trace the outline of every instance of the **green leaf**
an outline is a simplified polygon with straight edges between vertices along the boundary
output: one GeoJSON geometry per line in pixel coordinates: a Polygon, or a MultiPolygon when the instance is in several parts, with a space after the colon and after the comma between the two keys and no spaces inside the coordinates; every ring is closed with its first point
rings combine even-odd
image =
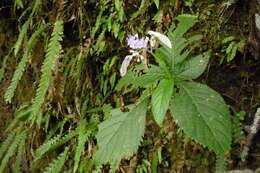
{"type": "Polygon", "coordinates": [[[183,36],[197,21],[197,17],[193,15],[186,14],[182,14],[182,15],[177,16],[177,21],[178,19],[179,23],[177,27],[174,32],[172,37],[169,38],[174,40],[173,41],[172,43],[177,43],[177,40],[183,36]]]}
{"type": "Polygon", "coordinates": [[[161,126],[163,122],[166,112],[167,111],[169,107],[169,103],[173,92],[173,80],[166,79],[162,79],[156,89],[152,95],[152,108],[153,116],[156,122],[161,126]]]}
{"type": "Polygon", "coordinates": [[[85,144],[88,139],[88,138],[90,135],[90,133],[88,132],[86,132],[86,128],[87,124],[85,120],[81,120],[79,129],[78,143],[76,149],[74,159],[74,163],[73,172],[75,173],[77,170],[79,165],[80,159],[82,153],[85,149],[85,144]]]}
{"type": "Polygon", "coordinates": [[[14,56],[16,56],[21,47],[22,43],[23,40],[26,34],[29,27],[30,21],[31,23],[31,18],[29,18],[23,25],[20,32],[17,40],[14,46],[14,56]]]}
{"type": "Polygon", "coordinates": [[[17,129],[13,130],[15,131],[10,132],[7,138],[4,142],[2,142],[0,149],[0,159],[1,159],[3,155],[4,157],[4,153],[7,151],[10,146],[12,142],[16,135],[16,132],[19,130],[17,129]]]}
{"type": "Polygon", "coordinates": [[[57,64],[57,61],[60,57],[60,52],[62,47],[60,42],[62,41],[63,33],[63,21],[61,20],[56,20],[54,28],[51,37],[50,41],[48,44],[47,52],[42,66],[41,69],[42,74],[38,86],[34,103],[32,107],[34,117],[34,121],[39,114],[40,114],[41,110],[41,106],[44,101],[46,93],[52,78],[52,72],[55,68],[57,64]]]}
{"type": "Polygon", "coordinates": [[[198,55],[199,56],[193,57],[183,62],[184,63],[179,65],[182,66],[179,68],[182,68],[182,72],[177,75],[177,77],[183,80],[189,80],[198,78],[205,70],[209,61],[210,54],[211,53],[207,52],[206,53],[198,55]]]}
{"type": "Polygon", "coordinates": [[[34,164],[46,154],[47,152],[55,150],[58,147],[66,143],[72,139],[72,138],[78,134],[77,130],[75,130],[68,133],[68,134],[62,137],[58,136],[55,137],[46,141],[46,142],[39,147],[37,149],[35,152],[34,164]]]}
{"type": "Polygon", "coordinates": [[[70,147],[66,147],[63,153],[61,153],[58,157],[58,158],[48,165],[49,166],[45,169],[44,173],[59,173],[64,165],[64,163],[65,163],[69,148],[70,147]]]}
{"type": "Polygon", "coordinates": [[[136,151],[144,134],[146,116],[147,104],[147,100],[144,101],[135,106],[135,104],[127,107],[131,110],[128,112],[123,112],[119,109],[115,109],[111,111],[112,117],[106,120],[99,125],[99,130],[97,136],[97,141],[99,149],[98,150],[94,157],[97,164],[98,165],[104,164],[109,162],[110,163],[114,163],[121,160],[122,158],[130,156],[136,151]]]}
{"type": "Polygon", "coordinates": [[[23,136],[22,140],[20,142],[18,147],[18,151],[16,156],[16,160],[13,167],[13,173],[18,173],[20,172],[22,157],[25,151],[25,147],[26,133],[24,133],[23,136]]]}
{"type": "Polygon", "coordinates": [[[159,9],[159,5],[160,1],[158,0],[153,0],[157,8],[158,9],[159,9]]]}
{"type": "Polygon", "coordinates": [[[16,69],[12,79],[11,83],[6,92],[4,98],[5,96],[5,101],[11,103],[11,99],[13,98],[15,91],[18,85],[18,83],[21,79],[26,66],[27,61],[28,63],[30,53],[31,53],[35,45],[38,40],[39,35],[46,29],[47,29],[49,25],[47,24],[41,25],[32,35],[28,42],[26,47],[22,58],[19,63],[18,67],[16,69]]]}
{"type": "Polygon", "coordinates": [[[222,97],[215,91],[205,85],[193,82],[182,82],[181,86],[179,91],[171,102],[171,107],[172,115],[178,124],[184,131],[186,134],[200,143],[217,153],[222,153],[230,149],[231,141],[231,127],[230,116],[228,108],[225,103],[222,97]]]}
{"type": "Polygon", "coordinates": [[[20,8],[24,8],[24,6],[22,0],[15,0],[15,7],[16,5],[20,8]]]}
{"type": "Polygon", "coordinates": [[[20,145],[22,140],[26,137],[26,131],[21,131],[20,133],[16,135],[14,140],[12,144],[9,146],[8,150],[5,155],[3,159],[2,160],[0,167],[0,171],[1,173],[4,172],[5,168],[6,167],[9,160],[12,156],[16,154],[16,150],[18,146],[19,145],[20,145]]]}
{"type": "Polygon", "coordinates": [[[144,88],[149,87],[164,76],[164,74],[160,67],[154,65],[150,65],[152,66],[148,69],[143,69],[145,68],[139,69],[138,68],[138,72],[142,70],[146,71],[144,72],[146,73],[140,76],[134,75],[136,74],[132,71],[134,70],[129,70],[126,75],[121,78],[116,87],[117,92],[118,91],[122,89],[123,87],[131,84],[138,87],[142,87],[144,88]]]}

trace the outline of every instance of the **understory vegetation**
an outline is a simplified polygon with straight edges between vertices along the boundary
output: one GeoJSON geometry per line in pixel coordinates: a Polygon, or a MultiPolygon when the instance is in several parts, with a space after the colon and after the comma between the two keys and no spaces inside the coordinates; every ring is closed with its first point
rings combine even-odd
{"type": "Polygon", "coordinates": [[[253,121],[256,110],[260,107],[259,62],[253,56],[247,43],[249,20],[248,5],[245,1],[185,0],[1,0],[0,5],[0,132],[0,172],[54,172],[81,173],[90,172],[103,173],[107,172],[168,173],[211,173],[246,167],[254,169],[260,166],[259,158],[260,146],[251,141],[254,150],[247,143],[246,137],[250,132],[246,130],[253,121]],[[250,147],[249,154],[241,156],[244,145],[250,147]],[[247,159],[251,160],[251,164],[245,164],[247,159]]]}

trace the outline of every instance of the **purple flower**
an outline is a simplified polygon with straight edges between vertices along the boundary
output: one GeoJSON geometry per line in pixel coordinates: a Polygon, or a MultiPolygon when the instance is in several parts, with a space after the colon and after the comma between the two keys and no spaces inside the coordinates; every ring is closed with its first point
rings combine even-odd
{"type": "Polygon", "coordinates": [[[127,39],[126,40],[129,47],[133,49],[141,49],[147,47],[147,40],[143,39],[139,39],[138,35],[128,35],[127,39]]]}

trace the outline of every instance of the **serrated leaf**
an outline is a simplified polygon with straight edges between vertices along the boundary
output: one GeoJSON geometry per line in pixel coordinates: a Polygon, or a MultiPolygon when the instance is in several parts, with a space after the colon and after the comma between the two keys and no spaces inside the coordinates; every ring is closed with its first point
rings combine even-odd
{"type": "Polygon", "coordinates": [[[23,40],[26,34],[29,27],[30,21],[31,23],[31,18],[29,18],[23,25],[20,32],[17,40],[14,46],[14,56],[16,56],[21,47],[22,43],[23,40]]]}
{"type": "Polygon", "coordinates": [[[52,161],[47,167],[44,171],[44,173],[57,173],[61,172],[61,170],[65,163],[69,149],[69,147],[66,147],[64,151],[64,152],[61,153],[56,160],[52,161]]]}
{"type": "Polygon", "coordinates": [[[178,26],[175,30],[173,34],[173,37],[169,37],[173,39],[173,43],[177,43],[176,41],[186,33],[197,21],[197,17],[193,15],[186,14],[182,14],[176,17],[176,18],[179,22],[178,26]]]}
{"type": "Polygon", "coordinates": [[[205,85],[193,82],[183,82],[179,91],[171,102],[171,109],[172,115],[178,124],[184,131],[186,134],[200,143],[217,153],[222,153],[230,149],[231,141],[231,127],[230,116],[228,108],[225,103],[222,97],[215,91],[205,85]]]}
{"type": "Polygon", "coordinates": [[[87,124],[85,120],[82,120],[80,121],[79,130],[78,143],[76,149],[74,158],[74,162],[73,173],[77,172],[77,168],[78,170],[80,160],[82,153],[85,149],[85,144],[87,141],[90,135],[90,132],[86,132],[86,128],[87,124]]]}
{"type": "Polygon", "coordinates": [[[121,78],[116,87],[117,92],[118,91],[122,89],[123,87],[131,84],[138,87],[142,87],[145,88],[150,86],[157,81],[163,77],[164,75],[163,71],[160,68],[160,67],[153,65],[151,65],[151,68],[147,69],[138,69],[138,71],[143,70],[146,72],[146,73],[140,76],[134,75],[136,74],[132,71],[134,70],[129,70],[126,75],[121,78]]]}
{"type": "Polygon", "coordinates": [[[106,120],[99,125],[99,130],[97,136],[97,141],[99,149],[98,150],[94,157],[97,165],[108,163],[114,163],[121,160],[122,158],[130,156],[136,151],[144,134],[146,115],[147,104],[147,100],[144,101],[135,106],[135,104],[127,107],[131,110],[128,112],[123,112],[119,109],[115,109],[111,111],[112,117],[106,120]]]}
{"type": "Polygon", "coordinates": [[[154,119],[160,126],[162,125],[166,112],[167,111],[169,107],[169,103],[173,92],[173,80],[166,79],[162,79],[156,89],[152,95],[152,111],[154,119]]]}
{"type": "Polygon", "coordinates": [[[189,80],[198,78],[205,70],[209,61],[210,54],[211,53],[207,52],[206,53],[198,55],[199,56],[193,57],[183,62],[181,69],[182,68],[183,68],[181,73],[177,75],[177,77],[183,80],[189,80]]]}

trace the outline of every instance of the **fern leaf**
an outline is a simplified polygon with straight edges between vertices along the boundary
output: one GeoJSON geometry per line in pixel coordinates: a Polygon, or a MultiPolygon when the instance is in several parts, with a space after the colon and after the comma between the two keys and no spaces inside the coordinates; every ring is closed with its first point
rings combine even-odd
{"type": "Polygon", "coordinates": [[[216,153],[216,161],[215,166],[216,164],[215,170],[216,168],[215,172],[218,173],[223,173],[225,171],[226,163],[225,158],[223,153],[216,153]]]}
{"type": "Polygon", "coordinates": [[[41,105],[43,103],[45,95],[49,86],[52,74],[53,69],[54,70],[56,62],[60,55],[61,46],[60,41],[62,41],[63,31],[63,21],[61,20],[57,20],[55,24],[54,28],[49,44],[48,43],[47,53],[41,69],[42,74],[41,77],[37,91],[34,104],[33,105],[33,115],[35,116],[39,114],[41,105]]]}
{"type": "Polygon", "coordinates": [[[24,136],[21,141],[21,142],[18,147],[18,154],[17,154],[15,163],[13,169],[13,173],[19,173],[21,163],[23,152],[24,154],[24,149],[26,137],[26,132],[24,136]]]}
{"type": "Polygon", "coordinates": [[[77,131],[73,131],[69,133],[66,136],[62,137],[58,136],[51,139],[46,142],[37,149],[36,152],[34,161],[33,161],[34,163],[43,157],[44,155],[45,154],[50,151],[53,150],[58,147],[64,144],[70,140],[72,138],[77,135],[77,131]]]}
{"type": "Polygon", "coordinates": [[[21,126],[19,126],[11,132],[10,133],[7,138],[3,143],[1,146],[0,151],[0,159],[1,159],[5,151],[7,150],[15,136],[17,132],[19,132],[21,130],[21,126]]]}
{"type": "Polygon", "coordinates": [[[39,11],[40,7],[42,4],[42,0],[35,0],[34,5],[32,10],[32,14],[31,12],[30,17],[31,17],[36,13],[39,11]]]}
{"type": "Polygon", "coordinates": [[[18,38],[14,46],[14,55],[16,56],[20,49],[22,44],[22,42],[26,34],[29,27],[30,21],[31,23],[31,18],[29,18],[23,25],[18,37],[18,38]]]}
{"type": "Polygon", "coordinates": [[[9,134],[7,138],[2,144],[0,150],[0,159],[1,159],[5,151],[7,150],[15,136],[17,130],[13,131],[9,134]]]}
{"type": "Polygon", "coordinates": [[[73,171],[74,173],[76,172],[78,168],[81,155],[81,154],[84,150],[85,148],[85,144],[88,138],[90,133],[86,133],[85,130],[86,132],[86,121],[82,121],[80,124],[79,131],[78,141],[78,145],[77,145],[75,154],[74,159],[74,164],[73,171]]]}
{"type": "Polygon", "coordinates": [[[10,85],[7,90],[5,94],[5,101],[10,103],[12,98],[14,95],[15,90],[17,87],[18,83],[20,80],[25,69],[27,61],[28,61],[29,55],[31,52],[34,46],[38,39],[38,36],[49,26],[46,24],[44,25],[42,25],[39,29],[35,31],[28,42],[28,44],[26,48],[22,58],[20,62],[19,63],[18,67],[16,69],[10,85]]]}
{"type": "Polygon", "coordinates": [[[56,161],[55,159],[52,163],[51,162],[45,170],[44,173],[59,173],[64,165],[64,163],[65,163],[69,148],[70,147],[66,147],[63,153],[61,153],[58,157],[56,161]]]}
{"type": "Polygon", "coordinates": [[[99,131],[97,135],[97,141],[99,149],[94,157],[98,166],[105,163],[114,163],[121,160],[122,158],[130,156],[136,151],[144,134],[147,105],[147,99],[135,106],[133,105],[129,106],[130,112],[121,112],[120,109],[115,109],[111,111],[112,117],[106,120],[99,125],[99,131]]]}
{"type": "Polygon", "coordinates": [[[15,149],[16,151],[17,147],[20,143],[26,136],[26,132],[24,131],[23,130],[20,134],[16,135],[16,136],[13,142],[9,147],[9,148],[2,161],[0,167],[0,172],[4,172],[4,170],[8,162],[9,158],[13,156],[15,153],[15,149]]]}
{"type": "Polygon", "coordinates": [[[2,67],[0,69],[0,82],[1,82],[4,76],[6,65],[7,59],[9,58],[10,52],[9,54],[5,56],[3,60],[2,67]]]}
{"type": "Polygon", "coordinates": [[[24,6],[22,0],[15,0],[14,5],[15,7],[18,6],[18,8],[24,8],[24,6]]]}

